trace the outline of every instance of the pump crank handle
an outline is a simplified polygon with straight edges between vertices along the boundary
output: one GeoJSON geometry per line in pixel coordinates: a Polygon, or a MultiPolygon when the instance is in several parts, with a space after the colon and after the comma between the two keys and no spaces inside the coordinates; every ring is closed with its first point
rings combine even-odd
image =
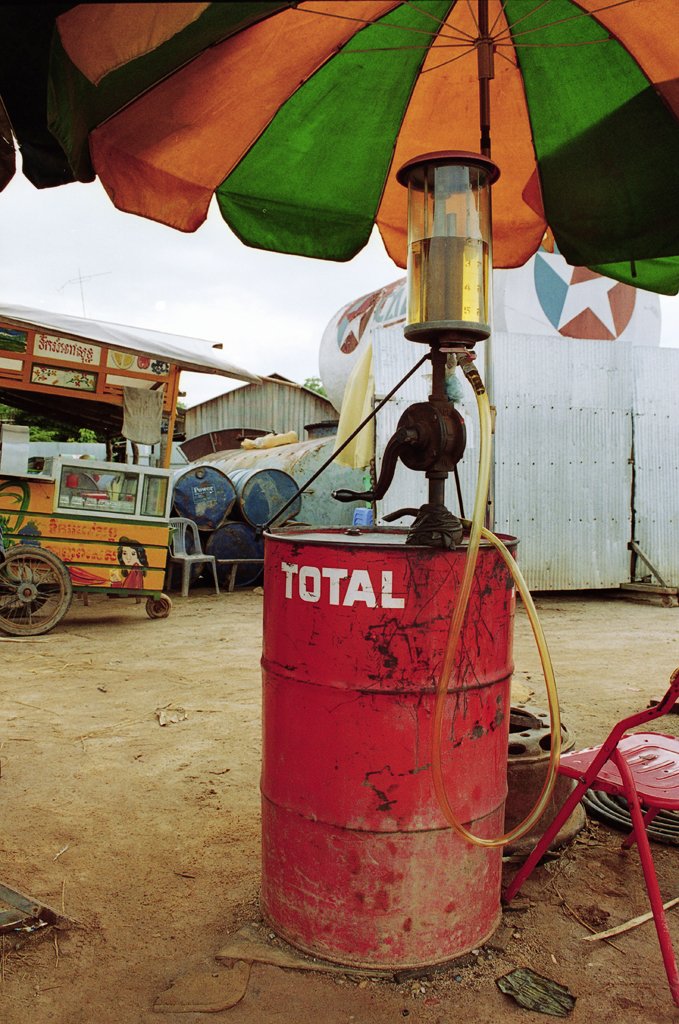
{"type": "Polygon", "coordinates": [[[399,426],[385,448],[379,478],[371,490],[360,492],[347,489],[340,489],[332,492],[332,497],[340,502],[361,501],[374,502],[384,497],[392,481],[398,459],[402,452],[407,446],[417,444],[420,438],[418,429],[410,426],[399,426]]]}
{"type": "Polygon", "coordinates": [[[374,495],[372,491],[358,492],[347,489],[340,489],[332,492],[332,496],[334,499],[344,503],[355,501],[368,501],[372,502],[374,499],[374,495]]]}

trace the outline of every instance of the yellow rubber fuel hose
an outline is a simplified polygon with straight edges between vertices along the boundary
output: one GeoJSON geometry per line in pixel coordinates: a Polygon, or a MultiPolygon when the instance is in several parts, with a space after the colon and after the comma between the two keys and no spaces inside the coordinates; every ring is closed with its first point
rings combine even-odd
{"type": "Polygon", "coordinates": [[[432,738],[432,772],[435,792],[442,812],[453,829],[471,843],[478,846],[497,848],[518,840],[530,831],[543,814],[554,789],[561,750],[561,724],[555,678],[547,645],[532,598],[517,563],[503,542],[483,526],[490,480],[492,423],[489,400],[481,378],[468,355],[458,361],[475,391],[480,423],[480,441],[479,464],[475,502],[471,521],[464,521],[470,530],[467,554],[459,592],[449,629],[445,652],[437,685],[432,738]],[[494,545],[509,568],[527,612],[539,653],[545,680],[550,718],[551,743],[546,778],[534,808],[514,829],[500,836],[486,839],[470,833],[457,818],[452,808],[446,791],[442,765],[442,728],[449,681],[453,672],[482,538],[494,545]]]}

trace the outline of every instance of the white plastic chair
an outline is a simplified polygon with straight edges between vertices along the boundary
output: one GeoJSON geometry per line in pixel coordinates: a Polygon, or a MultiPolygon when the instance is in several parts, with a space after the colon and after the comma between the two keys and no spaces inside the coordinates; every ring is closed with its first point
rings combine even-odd
{"type": "Polygon", "coordinates": [[[203,553],[200,536],[196,523],[192,520],[185,518],[172,518],[170,521],[169,564],[181,564],[182,568],[181,593],[182,597],[188,596],[191,569],[193,565],[201,563],[210,565],[214,577],[215,593],[219,594],[219,586],[215,556],[203,553]]]}

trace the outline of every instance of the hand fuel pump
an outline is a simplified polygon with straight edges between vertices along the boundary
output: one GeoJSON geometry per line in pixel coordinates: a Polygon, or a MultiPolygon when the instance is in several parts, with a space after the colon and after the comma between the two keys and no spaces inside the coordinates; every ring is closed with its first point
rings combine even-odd
{"type": "Polygon", "coordinates": [[[551,667],[532,603],[513,556],[515,538],[497,539],[484,525],[490,470],[490,405],[473,360],[473,345],[489,336],[489,284],[492,266],[490,189],[500,172],[488,158],[469,153],[441,152],[408,161],[396,176],[408,189],[408,310],[405,337],[428,346],[432,369],[431,400],[408,407],[387,447],[376,486],[369,492],[335,491],[338,501],[377,500],[387,492],[398,460],[428,478],[428,501],[419,509],[399,510],[390,519],[409,513],[415,518],[409,530],[389,525],[368,529],[286,527],[266,534],[264,588],[262,820],[262,912],[269,925],[291,944],[316,957],[351,966],[390,971],[445,963],[482,944],[499,924],[502,846],[533,826],[546,804],[558,763],[560,728],[551,667]],[[545,669],[554,737],[548,778],[536,808],[513,833],[502,836],[506,785],[515,582],[526,605],[545,669]],[[473,386],[479,408],[481,445],[477,494],[470,522],[445,507],[445,483],[465,451],[465,422],[445,394],[445,374],[454,360],[473,386]]]}

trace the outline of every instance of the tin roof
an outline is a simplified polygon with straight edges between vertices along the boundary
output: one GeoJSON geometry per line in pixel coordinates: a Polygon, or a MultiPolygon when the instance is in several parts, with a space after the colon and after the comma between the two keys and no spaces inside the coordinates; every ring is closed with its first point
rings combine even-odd
{"type": "Polygon", "coordinates": [[[27,307],[2,304],[0,308],[0,322],[48,330],[76,340],[94,342],[110,346],[117,350],[131,351],[161,358],[185,370],[196,372],[211,373],[250,383],[260,383],[260,378],[253,373],[230,362],[221,351],[208,341],[119,324],[76,317],[60,313],[47,312],[27,307]]]}

